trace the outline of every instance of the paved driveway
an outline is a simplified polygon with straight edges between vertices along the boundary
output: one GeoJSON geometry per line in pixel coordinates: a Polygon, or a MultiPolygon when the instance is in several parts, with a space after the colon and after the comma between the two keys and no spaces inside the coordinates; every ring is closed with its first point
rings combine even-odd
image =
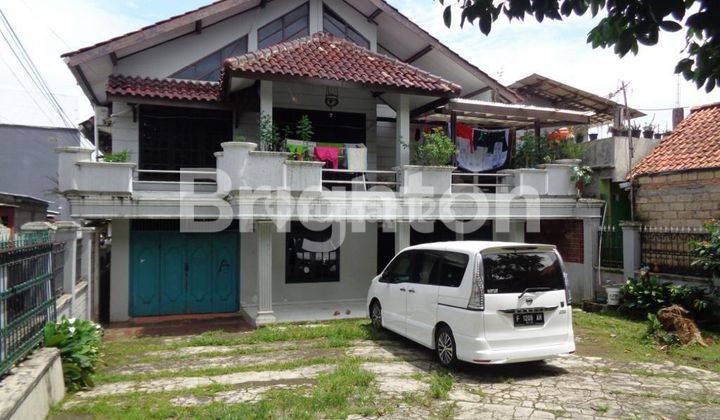
{"type": "Polygon", "coordinates": [[[65,404],[65,411],[111,397],[120,397],[116,403],[121,405],[124,394],[164,393],[174,406],[199,406],[218,402],[232,404],[260,402],[269,390],[281,388],[308,392],[318,375],[335,370],[339,360],[355,358],[362,368],[375,374],[373,398],[383,402],[382,418],[412,418],[436,416],[452,416],[458,418],[549,418],[562,417],[585,418],[651,417],[662,418],[720,418],[720,374],[682,366],[630,363],[576,356],[540,363],[498,366],[462,366],[452,373],[452,384],[445,397],[428,397],[433,379],[440,371],[430,351],[399,337],[388,340],[377,341],[361,340],[338,346],[318,340],[266,342],[239,345],[183,346],[183,339],[165,339],[168,348],[146,352],[126,364],[114,366],[103,373],[107,379],[95,388],[72,396],[65,404]],[[212,387],[224,387],[215,393],[212,387]],[[201,388],[207,390],[201,393],[193,392],[201,388]]]}

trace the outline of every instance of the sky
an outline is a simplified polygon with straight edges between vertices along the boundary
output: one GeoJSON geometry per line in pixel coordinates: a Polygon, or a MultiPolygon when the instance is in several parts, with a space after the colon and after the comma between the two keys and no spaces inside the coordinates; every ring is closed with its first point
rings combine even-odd
{"type": "MultiPolygon", "coordinates": [[[[661,33],[659,45],[641,48],[638,55],[620,59],[611,50],[595,49],[585,42],[587,33],[600,20],[587,17],[575,17],[564,20],[538,23],[533,19],[510,22],[503,16],[496,22],[489,36],[483,35],[476,26],[467,25],[461,29],[456,20],[449,30],[442,22],[442,7],[437,0],[390,0],[391,4],[438,39],[502,83],[509,84],[532,73],[537,73],[605,97],[618,89],[621,81],[629,82],[628,101],[630,106],[643,110],[648,116],[637,122],[657,124],[661,132],[670,128],[670,109],[676,105],[679,82],[680,105],[687,107],[720,101],[720,88],[709,94],[673,74],[674,65],[683,55],[684,33],[661,33]]],[[[0,0],[0,8],[14,27],[39,70],[71,119],[78,123],[91,115],[90,105],[60,57],[62,53],[90,45],[206,4],[213,0],[0,0]]],[[[0,37],[0,123],[8,123],[53,126],[61,125],[60,120],[43,98],[33,87],[0,37]]]]}

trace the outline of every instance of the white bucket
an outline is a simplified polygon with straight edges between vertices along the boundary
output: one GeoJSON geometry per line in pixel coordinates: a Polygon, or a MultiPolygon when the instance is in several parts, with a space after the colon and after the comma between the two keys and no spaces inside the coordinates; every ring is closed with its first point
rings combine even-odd
{"type": "Polygon", "coordinates": [[[604,289],[606,289],[607,299],[607,304],[610,306],[618,306],[620,303],[620,287],[614,286],[609,286],[604,289]]]}

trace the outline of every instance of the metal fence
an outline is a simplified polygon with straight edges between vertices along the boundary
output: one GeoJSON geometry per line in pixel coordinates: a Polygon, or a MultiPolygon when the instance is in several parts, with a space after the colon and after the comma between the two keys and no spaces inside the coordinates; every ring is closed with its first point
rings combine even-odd
{"type": "Polygon", "coordinates": [[[623,245],[622,228],[618,226],[610,226],[601,226],[598,231],[600,246],[600,259],[602,267],[613,268],[623,268],[623,245]]]}
{"type": "Polygon", "coordinates": [[[41,341],[43,326],[49,321],[55,321],[55,299],[52,288],[53,274],[53,246],[50,235],[46,232],[17,234],[10,240],[0,242],[0,375],[5,374],[18,360],[22,358],[41,341]]]}
{"type": "Polygon", "coordinates": [[[75,278],[75,282],[76,284],[80,283],[83,279],[82,261],[83,253],[83,240],[76,240],[76,254],[75,271],[76,269],[75,278]]]}
{"type": "Polygon", "coordinates": [[[65,242],[57,242],[53,243],[52,250],[52,290],[55,297],[57,297],[63,294],[64,283],[64,262],[65,242]]]}
{"type": "Polygon", "coordinates": [[[700,277],[712,277],[712,272],[692,265],[693,258],[690,252],[689,242],[695,240],[709,240],[709,235],[704,229],[686,228],[674,228],[652,227],[643,226],[641,233],[641,264],[648,266],[652,272],[700,277]]]}

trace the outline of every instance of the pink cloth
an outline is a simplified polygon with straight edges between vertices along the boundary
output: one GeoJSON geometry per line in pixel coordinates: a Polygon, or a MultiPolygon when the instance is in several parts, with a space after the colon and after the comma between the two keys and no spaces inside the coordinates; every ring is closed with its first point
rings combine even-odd
{"type": "Polygon", "coordinates": [[[316,146],[314,149],[314,157],[318,160],[322,161],[327,162],[332,169],[338,169],[339,163],[339,155],[340,149],[336,147],[326,146],[316,146]]]}

